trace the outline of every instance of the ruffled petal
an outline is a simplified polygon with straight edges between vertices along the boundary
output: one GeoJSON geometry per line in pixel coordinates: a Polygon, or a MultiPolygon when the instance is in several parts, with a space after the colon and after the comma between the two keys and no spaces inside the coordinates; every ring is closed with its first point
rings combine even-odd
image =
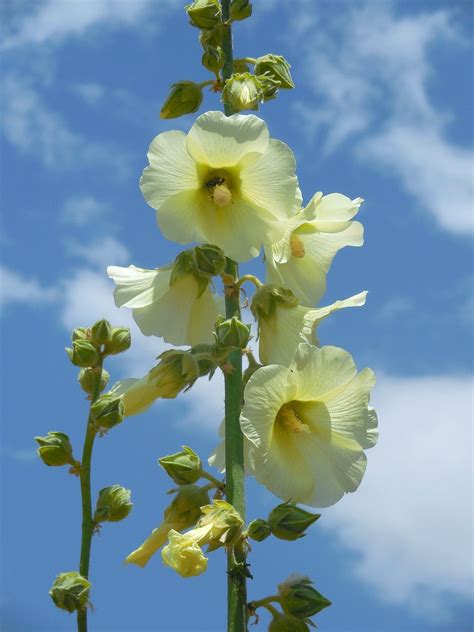
{"type": "Polygon", "coordinates": [[[186,150],[186,134],[180,131],[168,131],[160,134],[153,140],[149,148],[148,157],[150,165],[144,169],[140,182],[140,188],[145,199],[152,208],[159,209],[165,200],[183,191],[190,190],[196,190],[200,186],[196,164],[186,150]]]}
{"type": "Polygon", "coordinates": [[[110,266],[107,269],[108,276],[115,282],[116,286],[114,293],[115,304],[119,307],[141,308],[151,304],[163,296],[169,289],[171,273],[171,268],[164,268],[152,270],[142,269],[132,265],[128,267],[110,266]]]}
{"type": "Polygon", "coordinates": [[[269,139],[269,133],[265,121],[253,115],[247,115],[235,114],[229,117],[218,111],[211,111],[203,114],[196,119],[187,137],[187,149],[189,153],[196,162],[214,168],[230,167],[235,165],[245,157],[249,163],[255,160],[267,150],[269,139]]]}

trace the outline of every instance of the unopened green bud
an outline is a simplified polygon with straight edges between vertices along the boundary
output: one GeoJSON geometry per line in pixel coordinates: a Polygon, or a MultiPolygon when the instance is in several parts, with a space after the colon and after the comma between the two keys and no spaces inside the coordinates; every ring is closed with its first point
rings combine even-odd
{"type": "Polygon", "coordinates": [[[271,284],[264,284],[256,291],[252,299],[250,307],[252,313],[257,320],[260,318],[271,319],[275,314],[276,307],[281,306],[290,308],[298,305],[299,301],[290,290],[271,284]]]}
{"type": "Polygon", "coordinates": [[[297,506],[290,503],[283,503],[273,509],[268,518],[272,534],[280,539],[292,541],[305,536],[305,530],[319,518],[321,514],[312,514],[297,506]]]}
{"type": "Polygon", "coordinates": [[[71,613],[75,611],[79,611],[85,609],[89,604],[89,595],[91,583],[77,572],[73,571],[59,574],[55,580],[49,593],[54,603],[57,607],[65,610],[71,613]]]}
{"type": "Polygon", "coordinates": [[[72,344],[72,348],[65,348],[71,362],[76,366],[83,367],[95,367],[98,363],[100,359],[100,354],[96,346],[91,341],[84,339],[75,339],[72,344]]]}
{"type": "Polygon", "coordinates": [[[252,15],[252,3],[248,0],[231,0],[230,9],[230,16],[232,21],[244,20],[252,15]]]}
{"type": "Polygon", "coordinates": [[[131,501],[131,491],[124,488],[118,485],[104,488],[99,492],[94,515],[94,523],[107,522],[116,522],[125,519],[132,509],[133,505],[131,501]]]}
{"type": "Polygon", "coordinates": [[[91,338],[94,343],[100,345],[104,344],[108,341],[110,337],[112,332],[112,328],[109,322],[105,319],[101,319],[94,324],[91,328],[91,338]]]}
{"type": "Polygon", "coordinates": [[[121,353],[125,351],[130,347],[131,343],[131,338],[130,329],[125,327],[116,327],[112,329],[108,342],[106,342],[104,349],[105,353],[109,355],[115,355],[121,353]]]}
{"type": "Polygon", "coordinates": [[[219,247],[209,244],[203,244],[205,245],[194,248],[194,260],[199,274],[210,278],[221,275],[224,271],[226,260],[224,252],[219,247]]]}
{"type": "Polygon", "coordinates": [[[262,75],[268,75],[275,80],[279,82],[282,89],[291,89],[295,87],[290,73],[290,66],[283,56],[268,54],[258,58],[255,65],[254,71],[257,76],[262,75]]]}
{"type": "Polygon", "coordinates": [[[107,385],[110,377],[109,373],[106,370],[99,367],[93,368],[81,368],[77,378],[83,390],[87,393],[91,395],[94,393],[97,386],[97,382],[100,382],[99,388],[99,392],[103,391],[107,385]]]}
{"type": "Polygon", "coordinates": [[[268,632],[309,632],[310,628],[308,626],[304,621],[293,616],[287,614],[275,613],[273,618],[268,628],[268,632]]]}
{"type": "Polygon", "coordinates": [[[44,437],[34,437],[39,446],[37,452],[44,463],[49,466],[62,466],[68,464],[75,466],[77,464],[73,456],[73,450],[68,435],[60,432],[51,431],[44,437]]]}
{"type": "Polygon", "coordinates": [[[201,507],[205,506],[209,504],[209,497],[208,492],[205,488],[194,485],[184,485],[180,487],[178,492],[171,503],[166,509],[164,513],[164,519],[171,524],[179,524],[181,530],[194,526],[201,515],[201,507]]]}
{"type": "Polygon", "coordinates": [[[71,338],[72,338],[72,341],[79,339],[90,339],[91,337],[91,329],[89,328],[84,327],[80,327],[73,330],[71,338]]]}
{"type": "Polygon", "coordinates": [[[311,586],[312,582],[308,577],[295,574],[291,576],[284,582],[278,585],[278,590],[280,598],[280,604],[285,613],[292,615],[300,619],[307,619],[316,614],[325,608],[331,605],[332,603],[311,586]]]}
{"type": "Polygon", "coordinates": [[[206,47],[202,56],[202,64],[205,68],[217,75],[223,66],[225,61],[225,57],[223,51],[221,47],[212,47],[208,46],[210,47],[206,47]]]}
{"type": "Polygon", "coordinates": [[[104,394],[92,405],[90,410],[92,419],[96,430],[99,432],[104,432],[108,430],[122,422],[124,418],[124,404],[121,397],[117,397],[112,394],[104,394]]]}
{"type": "Polygon", "coordinates": [[[190,19],[190,23],[197,28],[207,30],[211,30],[217,27],[221,22],[221,8],[218,0],[196,0],[191,4],[186,6],[185,9],[190,19]]]}
{"type": "Polygon", "coordinates": [[[264,540],[271,535],[270,526],[268,522],[262,519],[256,519],[251,521],[248,527],[247,532],[249,537],[254,540],[259,542],[264,540]]]}
{"type": "Polygon", "coordinates": [[[226,319],[219,317],[215,326],[215,333],[217,345],[220,347],[239,349],[244,349],[247,345],[250,339],[250,335],[251,325],[246,325],[239,320],[235,315],[231,319],[226,319]]]}
{"type": "Polygon", "coordinates": [[[160,117],[164,119],[171,119],[195,112],[199,109],[203,99],[202,87],[197,83],[190,81],[181,81],[172,85],[169,93],[160,111],[160,117]]]}
{"type": "Polygon", "coordinates": [[[280,87],[280,82],[276,80],[269,75],[265,74],[259,76],[259,80],[262,87],[265,102],[269,101],[276,98],[278,91],[280,87]]]}
{"type": "Polygon", "coordinates": [[[201,478],[202,470],[202,464],[198,455],[189,447],[183,445],[183,451],[163,457],[159,459],[159,463],[165,470],[168,475],[179,485],[193,484],[201,478]]]}
{"type": "Polygon", "coordinates": [[[232,75],[225,83],[224,89],[222,93],[222,102],[231,107],[234,111],[249,110],[258,110],[260,104],[263,100],[264,96],[263,90],[260,82],[258,78],[250,73],[246,72],[232,75]]]}
{"type": "MultiPolygon", "coordinates": [[[[207,344],[200,344],[198,345],[194,345],[190,350],[191,355],[196,359],[198,365],[199,377],[209,375],[210,380],[221,361],[221,353],[216,353],[216,349],[215,345],[207,344]]],[[[227,357],[227,352],[224,356],[227,357]]]]}
{"type": "Polygon", "coordinates": [[[221,46],[222,40],[222,27],[223,26],[219,25],[212,30],[202,30],[200,33],[199,38],[201,46],[205,49],[209,47],[217,48],[221,46]]]}

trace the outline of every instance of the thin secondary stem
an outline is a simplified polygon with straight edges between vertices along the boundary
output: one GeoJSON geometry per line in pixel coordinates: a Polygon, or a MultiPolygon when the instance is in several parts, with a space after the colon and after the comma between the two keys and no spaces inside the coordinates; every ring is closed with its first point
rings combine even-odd
{"type": "MultiPolygon", "coordinates": [[[[91,487],[91,461],[93,446],[96,434],[92,418],[91,413],[89,412],[83,449],[80,476],[80,480],[82,504],[82,530],[79,572],[83,577],[88,578],[90,561],[91,546],[94,528],[92,512],[91,487]]],[[[91,406],[96,402],[100,394],[100,388],[103,359],[101,359],[98,368],[98,374],[91,398],[91,406]]],[[[78,632],[87,632],[87,608],[78,611],[77,620],[77,626],[78,632]]]]}
{"type": "Polygon", "coordinates": [[[241,277],[240,278],[236,284],[236,287],[240,288],[244,282],[250,282],[254,284],[254,285],[257,289],[261,287],[262,287],[263,283],[255,276],[250,274],[246,274],[241,277]]]}

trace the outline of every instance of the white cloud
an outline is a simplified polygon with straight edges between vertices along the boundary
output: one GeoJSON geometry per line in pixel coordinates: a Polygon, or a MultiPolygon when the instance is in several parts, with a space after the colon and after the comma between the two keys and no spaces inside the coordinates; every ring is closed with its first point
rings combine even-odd
{"type": "Polygon", "coordinates": [[[123,243],[113,237],[105,236],[87,244],[72,242],[68,245],[69,254],[80,258],[85,261],[104,274],[108,265],[117,265],[129,263],[130,255],[128,250],[123,243]]]}
{"type": "Polygon", "coordinates": [[[101,101],[104,97],[106,92],[104,86],[100,84],[96,83],[88,82],[90,83],[83,83],[75,84],[73,88],[76,93],[88,104],[93,105],[101,101]]]}
{"type": "Polygon", "coordinates": [[[82,227],[93,221],[103,218],[107,213],[109,208],[107,204],[99,201],[91,195],[82,195],[69,198],[65,203],[61,215],[61,219],[65,222],[77,226],[82,227]]]}
{"type": "Polygon", "coordinates": [[[359,490],[325,512],[321,527],[334,530],[343,544],[357,554],[354,570],[358,577],[368,583],[381,600],[410,607],[421,615],[436,618],[449,617],[449,601],[446,597],[470,599],[472,592],[472,489],[471,480],[473,393],[473,383],[470,377],[443,376],[412,378],[397,378],[381,375],[374,397],[380,420],[380,440],[378,445],[368,453],[368,471],[359,490]]]}
{"type": "Polygon", "coordinates": [[[9,304],[20,303],[34,305],[47,304],[56,300],[57,296],[57,289],[54,287],[47,287],[42,285],[39,281],[32,277],[28,277],[16,271],[4,266],[0,266],[0,304],[4,307],[9,304]]]}
{"type": "Polygon", "coordinates": [[[430,81],[437,78],[431,52],[434,46],[463,45],[462,36],[455,30],[453,16],[447,9],[396,16],[393,3],[347,3],[345,13],[333,12],[328,15],[323,28],[312,29],[310,36],[297,41],[307,41],[307,78],[315,93],[314,105],[300,101],[296,106],[298,118],[312,134],[324,135],[326,151],[334,151],[343,142],[350,141],[352,149],[359,158],[398,177],[405,191],[414,197],[422,209],[431,212],[441,227],[455,234],[471,233],[474,229],[472,215],[474,192],[472,169],[474,153],[450,141],[447,128],[452,117],[434,104],[428,89],[430,81]]]}
{"type": "Polygon", "coordinates": [[[394,297],[386,301],[377,312],[376,317],[379,320],[386,320],[390,321],[399,317],[404,314],[412,312],[415,308],[413,302],[405,297],[399,296],[401,297],[394,297]]]}
{"type": "MultiPolygon", "coordinates": [[[[109,28],[134,25],[142,19],[153,4],[152,0],[46,0],[36,4],[36,10],[25,14],[21,20],[17,21],[4,40],[2,47],[6,50],[26,45],[39,45],[59,42],[68,37],[78,37],[83,35],[92,28],[98,26],[109,28]]],[[[169,1],[165,2],[161,0],[160,4],[169,5],[169,1]]]]}
{"type": "Polygon", "coordinates": [[[32,83],[14,74],[5,76],[3,83],[3,99],[4,103],[3,122],[3,131],[8,141],[24,154],[36,157],[47,167],[57,169],[83,169],[85,165],[95,164],[99,162],[122,172],[126,169],[126,155],[122,152],[116,152],[111,147],[90,141],[71,129],[59,114],[50,109],[32,83]]]}

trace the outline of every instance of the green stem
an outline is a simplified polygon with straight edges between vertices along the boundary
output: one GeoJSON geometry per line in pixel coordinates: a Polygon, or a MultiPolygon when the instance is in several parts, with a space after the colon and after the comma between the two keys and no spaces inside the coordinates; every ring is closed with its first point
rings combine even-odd
{"type": "Polygon", "coordinates": [[[220,489],[223,489],[225,485],[222,481],[220,481],[207,471],[203,470],[201,474],[201,478],[205,478],[213,483],[213,487],[220,489]]]}
{"type": "Polygon", "coordinates": [[[203,88],[214,84],[215,80],[208,80],[198,83],[199,87],[203,88]]]}
{"type": "Polygon", "coordinates": [[[261,287],[262,287],[263,283],[255,276],[250,274],[246,274],[241,277],[240,278],[236,284],[236,287],[240,288],[244,282],[250,282],[254,284],[254,285],[257,289],[261,287]]]}
{"type": "MultiPolygon", "coordinates": [[[[82,456],[82,462],[80,476],[80,481],[82,504],[82,528],[81,547],[79,569],[80,574],[85,578],[89,578],[89,571],[91,547],[94,526],[92,512],[91,487],[91,461],[93,446],[96,434],[91,414],[89,413],[87,424],[82,456]]],[[[77,626],[78,632],[87,632],[87,607],[82,610],[78,611],[77,620],[77,626]]],[[[101,358],[99,365],[98,377],[91,398],[91,406],[98,398],[100,394],[100,388],[103,359],[101,358]]]]}

